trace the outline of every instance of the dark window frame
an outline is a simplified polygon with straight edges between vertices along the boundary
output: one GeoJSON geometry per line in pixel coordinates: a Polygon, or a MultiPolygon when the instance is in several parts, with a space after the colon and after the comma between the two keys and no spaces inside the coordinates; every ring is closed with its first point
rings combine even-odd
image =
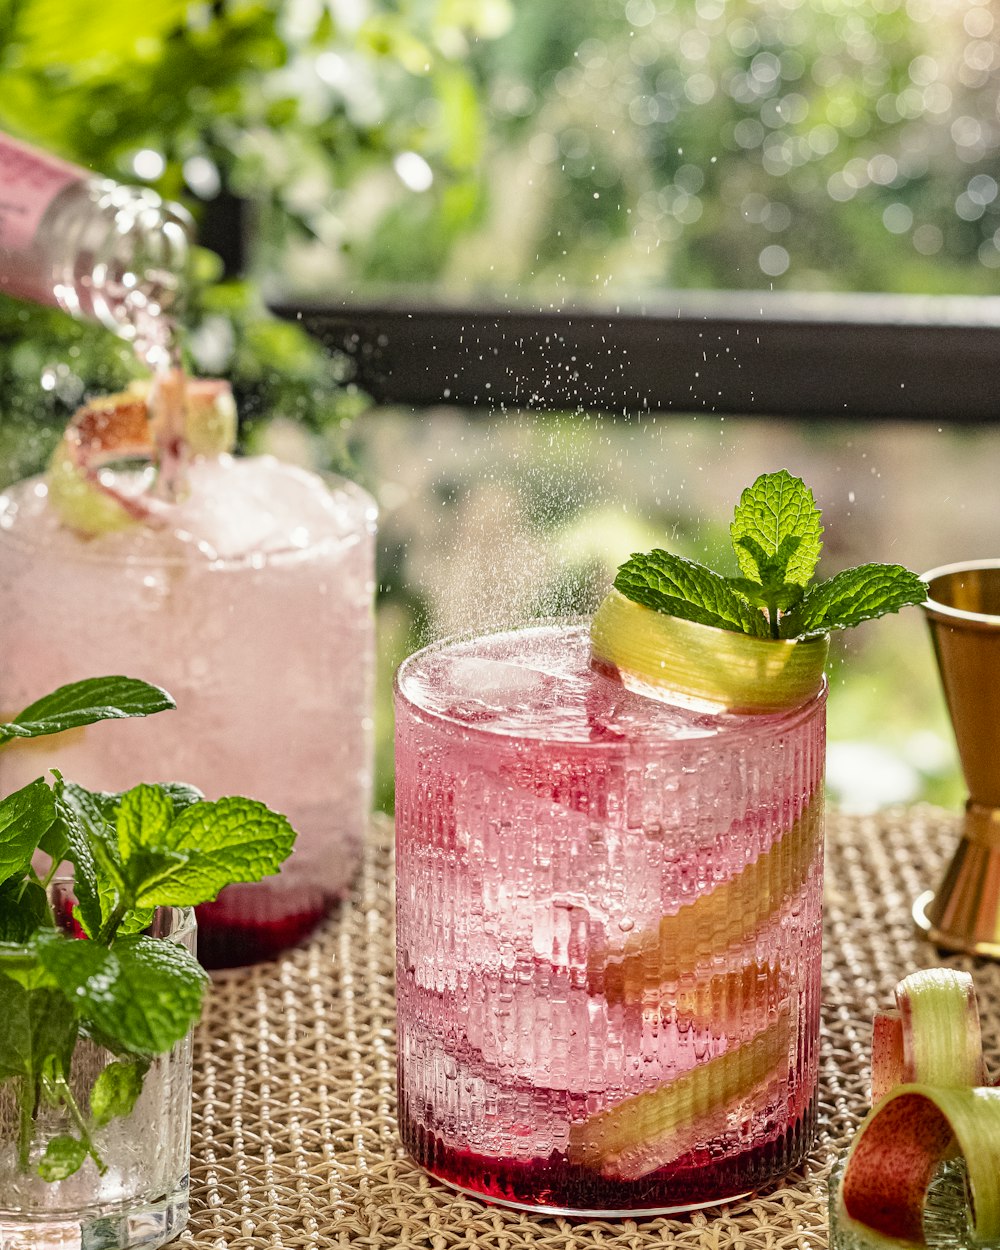
{"type": "Polygon", "coordinates": [[[746,292],[682,292],[623,309],[499,307],[440,304],[416,295],[375,302],[348,300],[325,304],[284,299],[273,305],[277,314],[299,321],[333,353],[350,361],[355,381],[378,403],[425,407],[448,403],[484,413],[506,408],[624,414],[672,412],[795,417],[835,420],[896,419],[961,424],[1000,422],[1000,297],[746,292]]]}

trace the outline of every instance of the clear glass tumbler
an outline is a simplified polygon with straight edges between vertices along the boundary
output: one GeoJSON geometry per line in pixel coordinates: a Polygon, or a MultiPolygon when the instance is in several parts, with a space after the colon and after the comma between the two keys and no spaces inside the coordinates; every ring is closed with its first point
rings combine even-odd
{"type": "Polygon", "coordinates": [[[172,511],[169,524],[82,537],[62,525],[39,478],[12,487],[0,497],[0,716],[13,713],[63,683],[117,672],[163,685],[175,699],[178,709],[144,721],[124,720],[78,730],[0,756],[0,792],[10,792],[53,765],[88,788],[117,791],[137,783],[183,779],[212,797],[246,794],[287,815],[298,833],[295,851],[280,873],[260,883],[228,887],[217,901],[199,909],[199,958],[209,967],[248,963],[274,955],[307,935],[349,885],[357,864],[370,810],[373,753],[375,503],[367,493],[346,479],[319,477],[268,457],[220,457],[191,464],[189,497],[172,511]]]}
{"type": "MultiPolygon", "coordinates": [[[[50,1140],[65,1135],[76,1136],[80,1128],[63,1106],[56,1110],[42,1102],[35,1112],[27,1161],[23,1157],[21,1111],[16,1078],[0,1079],[0,1248],[8,1250],[153,1250],[178,1236],[187,1223],[192,1081],[191,1034],[166,1054],[153,1058],[133,1111],[89,1132],[105,1168],[102,1174],[89,1156],[77,1172],[60,1181],[45,1181],[37,1172],[50,1140]]],[[[79,1039],[74,1050],[69,1086],[80,1113],[89,1120],[89,1093],[98,1075],[116,1056],[91,1041],[79,1039]]],[[[160,908],[149,931],[152,937],[179,943],[194,954],[196,929],[192,908],[160,908]]],[[[71,925],[71,885],[59,882],[49,890],[56,914],[71,925]]],[[[20,950],[7,943],[0,948],[0,995],[5,961],[18,958],[20,950]]]]}
{"type": "Polygon", "coordinates": [[[825,689],[793,712],[762,715],[709,714],[645,699],[592,669],[587,626],[558,623],[429,647],[406,660],[397,675],[397,958],[400,1124],[403,1141],[418,1163],[455,1187],[509,1205],[576,1215],[628,1215],[688,1210],[733,1198],[773,1181],[803,1158],[814,1128],[819,1032],[825,689]]]}

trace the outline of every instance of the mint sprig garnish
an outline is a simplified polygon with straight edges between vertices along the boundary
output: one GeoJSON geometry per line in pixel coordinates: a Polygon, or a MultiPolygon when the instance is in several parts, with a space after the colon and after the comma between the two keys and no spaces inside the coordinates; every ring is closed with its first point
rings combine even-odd
{"type": "Polygon", "coordinates": [[[809,487],[784,469],[775,473],[760,475],[752,485],[744,490],[735,510],[729,533],[743,577],[761,585],[769,581],[804,587],[812,577],[822,549],[821,515],[809,487]]]}
{"type": "Polygon", "coordinates": [[[803,639],[850,627],[925,601],[928,587],[917,575],[898,565],[872,563],[844,571],[815,585],[809,586],[822,549],[821,515],[809,487],[784,470],[759,476],[742,494],[729,530],[740,576],[723,576],[701,564],[661,550],[634,554],[620,568],[613,585],[625,597],[661,613],[755,637],[803,639]]]}
{"type": "Polygon", "coordinates": [[[766,621],[733,588],[728,581],[705,566],[659,549],[643,555],[636,554],[619,569],[613,585],[628,598],[667,615],[677,616],[704,624],[750,634],[767,635],[766,621]]]}
{"type": "MultiPolygon", "coordinates": [[[[157,907],[208,902],[229,883],[256,881],[276,871],[291,850],[295,835],[287,819],[254,800],[233,797],[211,802],[186,783],[141,784],[121,793],[90,791],[52,771],[50,779],[40,778],[0,801],[0,1082],[14,1082],[20,1114],[18,1157],[22,1170],[29,1170],[39,1107],[64,1107],[76,1131],[51,1138],[36,1170],[49,1182],[67,1178],[89,1157],[104,1170],[93,1135],[114,1117],[128,1115],[138,1099],[150,1061],[182,1039],[199,1016],[207,978],[197,961],[178,943],[145,935],[157,907]],[[84,1106],[78,1104],[69,1083],[75,1047],[82,1036],[119,1056],[96,1076],[84,1106]],[[46,890],[64,861],[72,866],[76,903],[72,917],[54,915],[46,890]],[[51,866],[42,877],[32,862],[38,850],[48,854],[51,866]],[[66,936],[67,921],[85,941],[66,936]]],[[[171,697],[159,688],[130,678],[110,676],[71,684],[38,701],[0,728],[0,747],[102,720],[149,715],[175,706],[171,697]]]]}

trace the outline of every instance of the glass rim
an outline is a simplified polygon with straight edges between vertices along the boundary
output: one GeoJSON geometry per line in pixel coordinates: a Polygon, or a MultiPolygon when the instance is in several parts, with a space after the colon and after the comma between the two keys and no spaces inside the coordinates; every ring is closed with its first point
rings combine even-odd
{"type": "MultiPolygon", "coordinates": [[[[499,639],[509,635],[560,627],[589,627],[591,616],[578,615],[539,618],[487,632],[471,629],[433,640],[408,655],[397,667],[393,677],[394,707],[403,702],[411,712],[425,722],[456,729],[478,740],[495,742],[526,741],[538,747],[593,751],[611,754],[631,751],[635,741],[611,739],[589,740],[547,736],[542,733],[503,732],[423,707],[403,690],[402,681],[408,668],[425,657],[455,645],[480,639],[499,639]]],[[[791,709],[769,713],[742,714],[729,712],[707,713],[663,701],[663,707],[692,717],[710,719],[714,724],[703,734],[674,737],[643,736],[639,740],[645,745],[668,749],[713,737],[735,733],[749,726],[779,725],[782,732],[795,727],[812,715],[817,705],[824,705],[829,691],[829,677],[824,673],[820,688],[805,702],[791,709]]],[[[661,701],[633,692],[634,696],[656,703],[661,701]]]]}
{"type": "MultiPolygon", "coordinates": [[[[100,539],[111,535],[79,537],[79,550],[52,552],[47,541],[36,533],[27,536],[16,532],[16,526],[4,525],[5,503],[15,491],[23,491],[45,481],[45,473],[38,473],[0,488],[0,541],[26,552],[44,549],[48,561],[109,567],[127,565],[136,568],[182,568],[192,564],[186,553],[189,548],[157,553],[137,553],[133,551],[100,549],[100,539]]],[[[285,548],[266,553],[254,552],[233,556],[204,556],[202,567],[223,572],[289,566],[308,561],[333,541],[339,547],[353,539],[353,533],[344,533],[333,538],[326,534],[304,548],[285,548]]],[[[337,473],[308,469],[335,490],[342,491],[364,506],[366,526],[374,532],[379,506],[373,496],[355,481],[337,473]]],[[[127,529],[112,534],[128,534],[127,529]]],[[[197,544],[191,544],[190,549],[197,551],[197,544]]]]}
{"type": "Polygon", "coordinates": [[[990,558],[956,562],[936,567],[921,574],[921,579],[928,585],[928,597],[921,606],[928,617],[954,623],[962,623],[985,628],[1000,628],[1000,614],[982,613],[959,608],[933,597],[933,585],[937,581],[967,572],[995,572],[1000,580],[1000,559],[990,558]]]}

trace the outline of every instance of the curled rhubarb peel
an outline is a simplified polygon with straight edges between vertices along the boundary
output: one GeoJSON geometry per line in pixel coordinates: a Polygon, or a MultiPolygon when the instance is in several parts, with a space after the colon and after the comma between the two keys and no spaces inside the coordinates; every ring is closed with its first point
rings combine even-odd
{"type": "Polygon", "coordinates": [[[986,1081],[979,1014],[974,983],[969,973],[941,968],[916,971],[900,981],[896,988],[897,1005],[901,1015],[906,1081],[935,1086],[964,1087],[985,1085],[986,1081]]]}
{"type": "Polygon", "coordinates": [[[896,1009],[876,1011],[873,1021],[871,1072],[871,1102],[874,1106],[895,1086],[905,1082],[906,1063],[904,1053],[903,1025],[901,1013],[896,1009]]]}
{"type": "Polygon", "coordinates": [[[978,1241],[1000,1238],[1000,1089],[988,1088],[975,986],[969,973],[940,968],[916,971],[895,986],[896,1009],[876,1012],[873,1024],[872,1063],[872,1094],[875,1106],[852,1141],[836,1198],[837,1228],[849,1230],[856,1245],[926,1245],[923,1226],[928,1190],[942,1162],[958,1156],[964,1158],[972,1202],[973,1237],[978,1241]]]}
{"type": "Polygon", "coordinates": [[[988,1242],[1000,1239],[1000,1088],[938,1088],[920,1084],[895,1087],[874,1109],[860,1127],[849,1152],[838,1198],[838,1223],[851,1229],[862,1244],[924,1246],[923,1214],[928,1186],[942,1162],[960,1156],[965,1160],[971,1204],[971,1230],[975,1242],[988,1242]]]}
{"type": "Polygon", "coordinates": [[[745,1105],[758,1090],[787,1075],[789,1061],[790,1021],[787,1009],[751,1039],[649,1091],[636,1095],[571,1126],[567,1151],[569,1160],[597,1171],[609,1179],[635,1180],[663,1167],[729,1128],[735,1116],[745,1120],[754,1108],[745,1105]]]}
{"type": "Polygon", "coordinates": [[[821,690],[830,641],[827,635],[800,640],[779,640],[757,637],[657,612],[612,589],[599,606],[590,629],[595,666],[633,691],[648,697],[712,709],[751,714],[782,712],[804,704],[821,690]]]}
{"type": "Polygon", "coordinates": [[[873,1022],[872,1055],[872,1100],[873,1106],[898,1084],[917,1083],[943,1087],[968,1087],[986,1085],[987,1076],[983,1052],[979,1012],[974,983],[968,972],[937,968],[916,971],[899,982],[895,989],[896,1009],[876,1011],[873,1022]]]}
{"type": "Polygon", "coordinates": [[[123,529],[147,518],[149,509],[139,500],[128,497],[106,484],[100,476],[100,469],[112,460],[147,458],[151,451],[145,401],[127,394],[117,394],[96,400],[77,411],[50,459],[47,473],[48,499],[64,524],[82,534],[97,534],[123,529]]]}
{"type": "Polygon", "coordinates": [[[217,454],[229,450],[235,441],[236,413],[228,383],[213,379],[190,380],[182,387],[178,379],[170,378],[162,384],[156,396],[148,383],[138,383],[125,392],[98,398],[78,409],[51,457],[47,473],[49,500],[63,524],[85,537],[121,530],[140,523],[155,524],[162,518],[166,504],[148,493],[127,494],[102,476],[102,469],[114,462],[132,460],[150,462],[172,457],[175,463],[183,455],[179,446],[165,449],[157,444],[157,419],[152,410],[183,405],[186,454],[202,455],[217,454]]]}
{"type": "Polygon", "coordinates": [[[655,989],[694,973],[702,963],[748,942],[803,887],[816,860],[822,836],[823,820],[823,793],[817,792],[809,798],[797,820],[765,851],[735,875],[660,920],[657,926],[631,933],[621,952],[595,948],[588,959],[588,988],[610,1002],[640,1003],[655,989]]]}

